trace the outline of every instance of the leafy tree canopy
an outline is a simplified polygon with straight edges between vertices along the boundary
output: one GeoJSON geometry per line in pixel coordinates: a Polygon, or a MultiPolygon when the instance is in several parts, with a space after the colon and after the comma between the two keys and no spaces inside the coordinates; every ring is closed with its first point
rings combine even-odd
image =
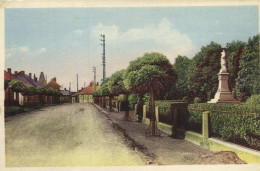
{"type": "Polygon", "coordinates": [[[42,87],[36,87],[36,93],[39,94],[45,94],[46,92],[46,88],[42,87]]]}
{"type": "Polygon", "coordinates": [[[218,85],[218,73],[220,69],[220,63],[221,53],[222,49],[220,45],[214,42],[211,42],[210,44],[201,48],[201,51],[196,54],[191,63],[189,66],[188,77],[188,85],[190,96],[195,97],[200,97],[202,101],[206,101],[209,100],[214,97],[215,92],[217,91],[218,85]]]}
{"type": "Polygon", "coordinates": [[[107,81],[108,86],[108,90],[114,95],[118,95],[125,92],[125,87],[123,81],[123,75],[125,71],[126,70],[121,70],[116,72],[110,77],[110,78],[108,82],[107,81]]]}
{"type": "Polygon", "coordinates": [[[26,87],[24,83],[22,81],[14,79],[15,80],[12,80],[9,84],[8,88],[14,91],[15,92],[21,92],[22,93],[26,91],[26,87]]]}
{"type": "Polygon", "coordinates": [[[36,92],[35,87],[34,87],[30,85],[25,84],[26,89],[25,90],[24,94],[27,95],[35,95],[36,92]]]}
{"type": "Polygon", "coordinates": [[[160,89],[164,89],[170,86],[174,83],[175,79],[175,74],[169,61],[164,55],[156,52],[146,54],[142,57],[140,57],[133,61],[131,61],[129,66],[124,73],[124,84],[127,90],[130,90],[137,93],[143,93],[148,92],[151,86],[158,90],[160,89]]]}

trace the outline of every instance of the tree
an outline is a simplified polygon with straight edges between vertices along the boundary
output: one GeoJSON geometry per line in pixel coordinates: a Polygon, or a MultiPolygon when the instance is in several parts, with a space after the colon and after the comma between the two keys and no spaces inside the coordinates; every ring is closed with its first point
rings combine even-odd
{"type": "Polygon", "coordinates": [[[212,42],[208,45],[202,47],[200,52],[197,53],[193,59],[190,65],[189,64],[188,78],[189,96],[192,98],[198,97],[204,102],[205,102],[213,98],[217,90],[218,86],[218,73],[220,69],[220,63],[221,53],[222,49],[220,45],[214,42],[212,42]]]}
{"type": "Polygon", "coordinates": [[[234,41],[230,43],[227,43],[226,48],[226,56],[227,66],[229,74],[229,87],[231,91],[235,88],[236,79],[237,79],[240,68],[239,70],[239,62],[244,51],[246,44],[245,42],[239,41],[234,41]]]}
{"type": "Polygon", "coordinates": [[[99,89],[100,89],[100,94],[102,97],[102,107],[105,107],[105,96],[110,96],[111,95],[111,91],[110,93],[108,86],[108,81],[104,83],[103,83],[99,89]]]}
{"type": "Polygon", "coordinates": [[[127,90],[137,93],[143,93],[150,92],[150,100],[149,107],[151,115],[150,124],[149,128],[145,134],[151,135],[155,135],[159,134],[156,124],[155,113],[155,107],[154,100],[155,94],[160,94],[161,91],[166,89],[170,87],[174,84],[176,76],[171,64],[167,58],[162,54],[154,52],[145,54],[143,57],[140,57],[133,61],[131,61],[129,66],[124,74],[124,84],[127,90]]]}
{"type": "Polygon", "coordinates": [[[108,88],[111,93],[111,94],[116,95],[118,95],[126,92],[126,91],[123,81],[123,75],[125,71],[126,70],[122,70],[118,71],[111,75],[111,76],[108,82],[108,88]]]}
{"type": "Polygon", "coordinates": [[[43,103],[44,99],[43,101],[43,96],[46,92],[46,88],[42,87],[36,87],[36,92],[39,96],[39,99],[40,103],[43,103]]]}
{"type": "Polygon", "coordinates": [[[239,68],[240,70],[237,77],[236,82],[234,93],[235,93],[237,97],[244,101],[252,95],[255,94],[259,94],[260,92],[260,86],[259,82],[260,76],[259,65],[259,35],[257,35],[251,38],[252,37],[250,37],[239,62],[239,68]]]}
{"type": "Polygon", "coordinates": [[[180,56],[180,55],[175,59],[175,63],[173,64],[173,68],[175,71],[177,76],[177,80],[176,83],[171,89],[168,93],[167,95],[168,97],[166,98],[175,99],[183,99],[184,96],[188,96],[189,89],[188,88],[188,72],[189,66],[191,62],[191,60],[185,56],[180,56]]]}
{"type": "MultiPolygon", "coordinates": [[[[124,120],[128,120],[130,119],[129,114],[128,97],[128,93],[129,93],[125,88],[123,81],[123,75],[125,71],[126,70],[121,70],[116,72],[112,75],[107,83],[108,83],[108,88],[111,94],[111,95],[115,95],[124,94],[126,97],[125,104],[126,108],[125,113],[124,120]]],[[[109,100],[110,105],[111,107],[111,96],[109,100]]]]}
{"type": "Polygon", "coordinates": [[[24,94],[27,95],[31,96],[36,94],[36,92],[35,87],[34,87],[30,85],[25,84],[26,90],[25,88],[24,94]]]}
{"type": "Polygon", "coordinates": [[[8,88],[15,92],[25,93],[24,92],[26,91],[26,87],[24,83],[22,81],[14,79],[15,80],[12,80],[9,84],[8,88]]]}

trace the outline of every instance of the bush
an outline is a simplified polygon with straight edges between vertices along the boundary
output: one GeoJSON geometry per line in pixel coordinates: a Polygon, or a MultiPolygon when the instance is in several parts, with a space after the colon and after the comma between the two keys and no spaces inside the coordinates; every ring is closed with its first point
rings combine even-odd
{"type": "Polygon", "coordinates": [[[126,101],[126,96],[124,94],[120,94],[118,97],[118,101],[126,101]]]}
{"type": "Polygon", "coordinates": [[[202,102],[201,99],[202,98],[196,97],[194,99],[194,103],[198,103],[202,102]]]}
{"type": "Polygon", "coordinates": [[[241,105],[237,104],[229,104],[219,103],[215,104],[207,103],[199,103],[195,104],[189,104],[189,111],[190,115],[189,120],[190,124],[200,124],[201,126],[202,120],[202,111],[211,111],[210,118],[210,131],[211,135],[213,135],[225,140],[231,141],[232,142],[237,141],[241,141],[242,145],[253,146],[257,146],[256,149],[260,149],[260,105],[250,106],[246,104],[241,105]]]}
{"type": "MultiPolygon", "coordinates": [[[[171,110],[170,108],[171,104],[176,103],[182,103],[185,101],[181,100],[156,100],[155,102],[155,106],[159,106],[159,118],[160,122],[166,123],[168,124],[172,124],[173,122],[173,115],[171,114],[171,110]]],[[[146,107],[147,113],[149,110],[149,102],[147,102],[144,104],[148,107],[146,107]]],[[[146,114],[148,114],[147,116],[149,119],[149,113],[146,114]]]]}
{"type": "Polygon", "coordinates": [[[129,105],[130,109],[134,109],[136,103],[137,105],[138,101],[138,95],[134,93],[133,93],[129,95],[128,98],[129,105]]]}
{"type": "Polygon", "coordinates": [[[20,107],[14,106],[7,106],[4,108],[5,118],[7,116],[11,116],[17,114],[25,112],[24,111],[24,109],[20,107]]]}
{"type": "Polygon", "coordinates": [[[257,105],[260,105],[260,95],[252,95],[248,100],[247,98],[246,105],[253,107],[257,105]]]}

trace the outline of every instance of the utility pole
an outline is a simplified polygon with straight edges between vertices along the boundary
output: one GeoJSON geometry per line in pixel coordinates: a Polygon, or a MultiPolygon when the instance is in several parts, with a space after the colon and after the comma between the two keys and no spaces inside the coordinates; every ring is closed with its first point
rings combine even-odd
{"type": "Polygon", "coordinates": [[[96,67],[94,65],[93,69],[94,77],[94,90],[96,90],[96,67]]]}
{"type": "Polygon", "coordinates": [[[78,92],[78,73],[76,77],[77,79],[77,94],[78,92]]]}
{"type": "Polygon", "coordinates": [[[69,84],[69,95],[71,95],[71,81],[69,84]]]}
{"type": "Polygon", "coordinates": [[[103,71],[103,77],[102,81],[103,83],[106,79],[106,75],[105,66],[106,68],[105,63],[106,63],[105,60],[105,35],[102,34],[100,35],[101,39],[100,41],[103,42],[101,44],[103,47],[102,59],[103,71]]]}
{"type": "Polygon", "coordinates": [[[77,100],[76,98],[77,103],[79,103],[79,99],[78,88],[78,73],[77,75],[77,100]]]}

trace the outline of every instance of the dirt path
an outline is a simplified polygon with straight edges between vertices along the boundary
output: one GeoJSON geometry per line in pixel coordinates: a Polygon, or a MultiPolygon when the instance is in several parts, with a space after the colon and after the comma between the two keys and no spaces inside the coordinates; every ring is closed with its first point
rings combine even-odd
{"type": "Polygon", "coordinates": [[[142,147],[146,147],[141,149],[145,154],[149,154],[153,156],[153,160],[154,164],[171,165],[186,165],[225,164],[244,164],[245,162],[240,159],[234,152],[227,151],[219,152],[214,152],[203,148],[199,146],[187,141],[183,139],[174,139],[170,137],[162,132],[160,137],[146,137],[144,133],[148,126],[148,125],[133,121],[123,121],[124,116],[124,112],[118,113],[112,112],[108,112],[108,109],[103,109],[96,105],[97,108],[101,111],[116,124],[127,133],[127,136],[134,139],[135,143],[142,147]]]}
{"type": "Polygon", "coordinates": [[[55,106],[17,116],[13,118],[9,118],[5,123],[6,133],[6,167],[12,167],[35,166],[100,166],[133,165],[145,165],[145,156],[141,153],[130,149],[124,142],[124,137],[114,130],[109,121],[104,115],[100,114],[94,106],[84,103],[86,104],[71,104],[55,106]]]}

